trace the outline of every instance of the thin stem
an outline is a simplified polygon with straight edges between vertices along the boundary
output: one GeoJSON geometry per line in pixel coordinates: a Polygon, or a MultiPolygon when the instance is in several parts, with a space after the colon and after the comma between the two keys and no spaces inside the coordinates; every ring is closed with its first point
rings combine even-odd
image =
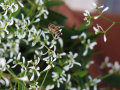
{"type": "Polygon", "coordinates": [[[115,22],[113,22],[111,26],[105,31],[103,32],[105,33],[109,31],[115,24],[115,22]]]}
{"type": "Polygon", "coordinates": [[[49,71],[49,69],[46,73],[46,74],[44,78],[40,87],[41,89],[45,81],[49,71]]]}
{"type": "Polygon", "coordinates": [[[110,22],[114,22],[112,20],[102,15],[101,16],[101,17],[110,22]]]}
{"type": "Polygon", "coordinates": [[[6,67],[7,71],[15,78],[17,78],[17,76],[6,67]]]}
{"type": "MultiPolygon", "coordinates": [[[[96,10],[101,14],[99,16],[110,22],[112,22],[114,21],[102,15],[101,11],[98,9],[96,10]]],[[[120,24],[120,22],[115,22],[115,24],[120,24]]]]}
{"type": "Polygon", "coordinates": [[[104,79],[112,75],[113,75],[113,73],[111,74],[107,74],[103,76],[102,76],[98,78],[102,80],[104,79]]]}

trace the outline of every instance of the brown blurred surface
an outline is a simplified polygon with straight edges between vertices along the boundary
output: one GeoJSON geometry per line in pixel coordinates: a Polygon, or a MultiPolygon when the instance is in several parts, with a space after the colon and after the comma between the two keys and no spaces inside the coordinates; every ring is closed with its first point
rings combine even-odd
{"type": "MultiPolygon", "coordinates": [[[[101,51],[103,52],[97,55],[95,55],[91,58],[95,61],[95,64],[90,67],[88,71],[92,74],[93,78],[94,77],[98,76],[106,72],[105,70],[101,70],[99,67],[102,61],[104,61],[104,59],[107,55],[108,56],[110,57],[110,61],[112,62],[116,61],[116,60],[120,62],[120,24],[118,24],[116,25],[109,30],[106,35],[107,37],[107,42],[105,43],[103,39],[103,35],[102,35],[97,38],[97,43],[99,44],[95,47],[94,51],[98,51],[97,52],[101,51]]],[[[62,6],[55,8],[54,9],[59,12],[66,16],[67,17],[66,26],[71,27],[75,24],[77,27],[85,22],[83,19],[84,19],[83,12],[75,12],[70,10],[67,6],[63,5],[62,6]]],[[[92,22],[95,24],[93,24],[95,27],[97,23],[98,24],[103,27],[104,31],[105,30],[113,23],[111,23],[102,18],[100,18],[92,22]]],[[[120,21],[120,15],[110,14],[104,14],[104,16],[114,21],[120,21]]],[[[91,15],[99,15],[96,13],[91,13],[91,15]]],[[[94,32],[93,31],[92,26],[91,28],[90,26],[90,31],[94,32]]]]}

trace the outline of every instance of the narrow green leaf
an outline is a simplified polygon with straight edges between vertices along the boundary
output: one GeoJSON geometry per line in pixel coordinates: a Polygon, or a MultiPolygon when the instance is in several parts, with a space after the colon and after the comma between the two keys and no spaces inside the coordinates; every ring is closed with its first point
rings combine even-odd
{"type": "Polygon", "coordinates": [[[25,86],[23,82],[22,81],[18,81],[18,90],[25,90],[25,86]]]}
{"type": "Polygon", "coordinates": [[[107,76],[105,79],[102,80],[105,82],[109,85],[110,85],[114,87],[120,88],[120,75],[114,74],[112,76],[111,74],[108,78],[107,76]]]}
{"type": "Polygon", "coordinates": [[[81,77],[81,78],[88,74],[88,71],[81,71],[77,72],[73,75],[77,76],[81,77]]]}
{"type": "Polygon", "coordinates": [[[57,1],[59,0],[55,1],[49,1],[45,3],[47,7],[58,6],[62,5],[63,4],[65,3],[62,1],[57,1]]]}

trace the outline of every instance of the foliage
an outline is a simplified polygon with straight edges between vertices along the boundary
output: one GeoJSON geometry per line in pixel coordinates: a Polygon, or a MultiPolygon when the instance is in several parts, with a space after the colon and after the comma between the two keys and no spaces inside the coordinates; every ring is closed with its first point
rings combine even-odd
{"type": "MultiPolygon", "coordinates": [[[[91,62],[90,60],[92,53],[93,48],[97,43],[95,40],[100,33],[104,33],[104,39],[106,42],[106,32],[110,29],[109,27],[105,33],[105,31],[101,31],[98,29],[102,29],[100,26],[94,27],[95,33],[88,32],[88,27],[91,23],[91,19],[100,17],[105,10],[105,8],[99,16],[91,17],[88,11],[84,14],[86,17],[87,23],[81,26],[77,29],[73,27],[74,28],[66,28],[68,27],[59,28],[60,26],[64,26],[66,17],[50,9],[51,6],[57,6],[63,4],[63,1],[51,0],[14,0],[0,0],[0,29],[1,29],[0,34],[0,87],[4,89],[24,90],[32,89],[30,90],[39,89],[44,89],[48,90],[53,89],[71,89],[69,90],[78,89],[86,89],[90,88],[96,90],[97,86],[97,82],[98,83],[102,81],[98,78],[92,78],[86,69],[91,62]],[[55,25],[53,32],[51,32],[48,28],[49,23],[55,25]],[[62,32],[62,36],[60,38],[57,34],[62,32]]],[[[113,23],[111,27],[115,24],[113,23]]]]}

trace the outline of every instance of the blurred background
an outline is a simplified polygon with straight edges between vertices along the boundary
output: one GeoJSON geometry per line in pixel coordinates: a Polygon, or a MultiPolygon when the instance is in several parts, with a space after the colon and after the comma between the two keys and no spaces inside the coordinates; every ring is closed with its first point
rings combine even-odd
{"type": "Polygon", "coordinates": [[[120,13],[120,0],[65,0],[66,5],[73,10],[78,11],[83,11],[87,9],[88,10],[91,12],[95,11],[94,10],[92,6],[92,3],[97,3],[99,5],[104,5],[109,7],[111,8],[107,11],[110,13],[120,13]]]}
{"type": "MultiPolygon", "coordinates": [[[[106,7],[107,5],[109,8],[109,10],[102,15],[112,20],[113,21],[120,22],[120,0],[63,0],[65,1],[65,5],[59,6],[61,7],[56,8],[56,12],[57,11],[61,13],[67,17],[67,20],[66,25],[69,27],[73,27],[71,26],[76,25],[76,27],[78,27],[86,22],[84,20],[84,16],[83,14],[84,10],[87,10],[91,12],[90,14],[93,16],[100,14],[97,12],[95,12],[95,8],[94,10],[92,3],[96,3],[98,6],[103,5],[106,7]]],[[[103,39],[103,35],[102,35],[97,38],[97,43],[99,44],[95,47],[94,51],[96,52],[100,52],[99,54],[93,55],[92,60],[94,60],[95,64],[91,66],[88,70],[91,74],[94,77],[98,77],[96,76],[102,75],[108,72],[108,70],[101,70],[100,67],[101,63],[104,61],[106,56],[108,56],[111,63],[115,63],[116,61],[120,63],[120,39],[119,41],[120,35],[120,24],[117,24],[111,28],[107,33],[106,35],[107,37],[107,42],[105,43],[103,39]]],[[[97,26],[95,25],[98,24],[105,30],[111,26],[112,22],[110,22],[100,17],[99,19],[95,20],[93,20],[93,26],[97,26]]],[[[92,26],[88,29],[93,32],[93,28],[92,26]]],[[[105,85],[104,83],[103,86],[105,85]]],[[[118,89],[119,90],[120,90],[120,88],[118,89]]],[[[112,90],[111,88],[110,90],[112,90]]]]}

